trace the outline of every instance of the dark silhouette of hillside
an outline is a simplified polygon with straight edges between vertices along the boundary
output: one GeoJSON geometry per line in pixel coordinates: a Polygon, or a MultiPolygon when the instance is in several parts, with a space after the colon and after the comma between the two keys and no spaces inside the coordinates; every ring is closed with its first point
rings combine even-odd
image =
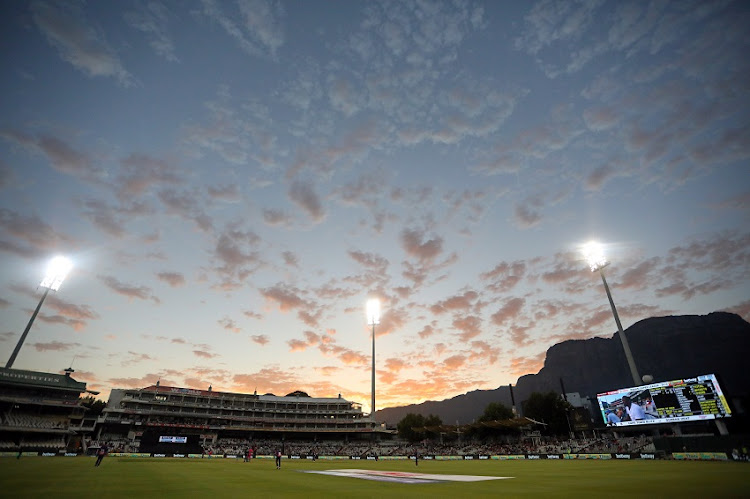
{"type": "MultiPolygon", "coordinates": [[[[639,373],[653,375],[654,382],[715,373],[729,399],[748,397],[747,368],[746,363],[750,358],[750,324],[734,313],[716,312],[706,315],[672,316],[643,319],[625,330],[639,373]]],[[[518,379],[513,389],[517,407],[533,392],[561,391],[560,378],[567,392],[577,392],[584,396],[594,397],[598,393],[634,385],[617,331],[611,338],[592,338],[584,340],[570,340],[554,345],[548,349],[544,366],[538,373],[525,375],[518,379]]],[[[426,415],[435,414],[446,424],[467,424],[478,418],[490,402],[499,402],[511,408],[510,388],[505,386],[492,390],[478,390],[441,401],[428,401],[420,404],[382,409],[376,413],[377,419],[394,425],[409,413],[426,415]]]]}

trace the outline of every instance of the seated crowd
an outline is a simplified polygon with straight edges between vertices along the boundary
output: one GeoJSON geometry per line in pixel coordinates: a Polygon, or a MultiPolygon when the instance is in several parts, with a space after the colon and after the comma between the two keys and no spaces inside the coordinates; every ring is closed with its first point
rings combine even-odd
{"type": "Polygon", "coordinates": [[[204,453],[208,455],[235,455],[244,457],[249,449],[253,450],[256,456],[270,456],[280,449],[284,455],[351,456],[375,456],[438,455],[445,456],[541,454],[651,452],[655,450],[652,437],[646,435],[616,438],[609,433],[597,438],[560,440],[553,438],[540,440],[536,443],[525,441],[497,443],[472,442],[443,444],[426,440],[416,444],[400,441],[374,442],[360,441],[334,441],[312,442],[308,441],[254,440],[231,438],[220,438],[214,444],[208,443],[204,446],[204,453]]]}

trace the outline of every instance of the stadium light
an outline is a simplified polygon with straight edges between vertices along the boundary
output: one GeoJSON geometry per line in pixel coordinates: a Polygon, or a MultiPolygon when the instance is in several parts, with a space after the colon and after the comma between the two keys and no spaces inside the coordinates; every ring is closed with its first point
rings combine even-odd
{"type": "Polygon", "coordinates": [[[370,299],[367,303],[366,309],[368,325],[372,325],[372,363],[371,386],[371,417],[374,422],[375,416],[375,325],[380,324],[380,303],[378,299],[370,299]]]}
{"type": "Polygon", "coordinates": [[[46,274],[40,284],[45,290],[39,302],[28,323],[6,365],[7,369],[11,368],[25,340],[36,317],[46,297],[50,290],[57,291],[69,272],[72,268],[72,263],[69,259],[59,256],[52,259],[48,265],[46,274]]]}
{"type": "Polygon", "coordinates": [[[639,375],[631,350],[620,321],[618,313],[605,277],[603,269],[608,266],[610,262],[605,259],[602,245],[595,241],[591,241],[583,246],[582,252],[592,272],[599,272],[610,304],[615,321],[617,325],[620,338],[635,386],[641,385],[643,383],[642,379],[639,375]]]}

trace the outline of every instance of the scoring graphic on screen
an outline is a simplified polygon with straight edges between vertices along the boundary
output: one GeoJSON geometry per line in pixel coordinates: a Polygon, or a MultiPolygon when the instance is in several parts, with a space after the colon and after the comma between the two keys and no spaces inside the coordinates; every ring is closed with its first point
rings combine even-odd
{"type": "Polygon", "coordinates": [[[642,424],[668,423],[699,420],[705,420],[729,417],[731,413],[723,393],[714,374],[701,376],[620,389],[596,395],[604,423],[611,426],[624,426],[642,424]]]}

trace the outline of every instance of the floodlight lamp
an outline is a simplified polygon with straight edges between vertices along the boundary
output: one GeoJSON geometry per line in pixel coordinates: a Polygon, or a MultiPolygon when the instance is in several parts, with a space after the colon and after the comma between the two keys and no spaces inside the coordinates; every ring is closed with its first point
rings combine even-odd
{"type": "Polygon", "coordinates": [[[69,259],[59,256],[52,259],[48,265],[46,274],[40,285],[53,291],[57,291],[69,272],[72,268],[72,263],[69,259]]]}
{"type": "Polygon", "coordinates": [[[376,325],[380,323],[380,303],[378,299],[370,299],[367,303],[367,315],[368,325],[376,325]]]}
{"type": "Polygon", "coordinates": [[[602,245],[595,241],[590,241],[583,246],[582,252],[592,272],[595,272],[607,266],[609,263],[604,256],[602,245]]]}

